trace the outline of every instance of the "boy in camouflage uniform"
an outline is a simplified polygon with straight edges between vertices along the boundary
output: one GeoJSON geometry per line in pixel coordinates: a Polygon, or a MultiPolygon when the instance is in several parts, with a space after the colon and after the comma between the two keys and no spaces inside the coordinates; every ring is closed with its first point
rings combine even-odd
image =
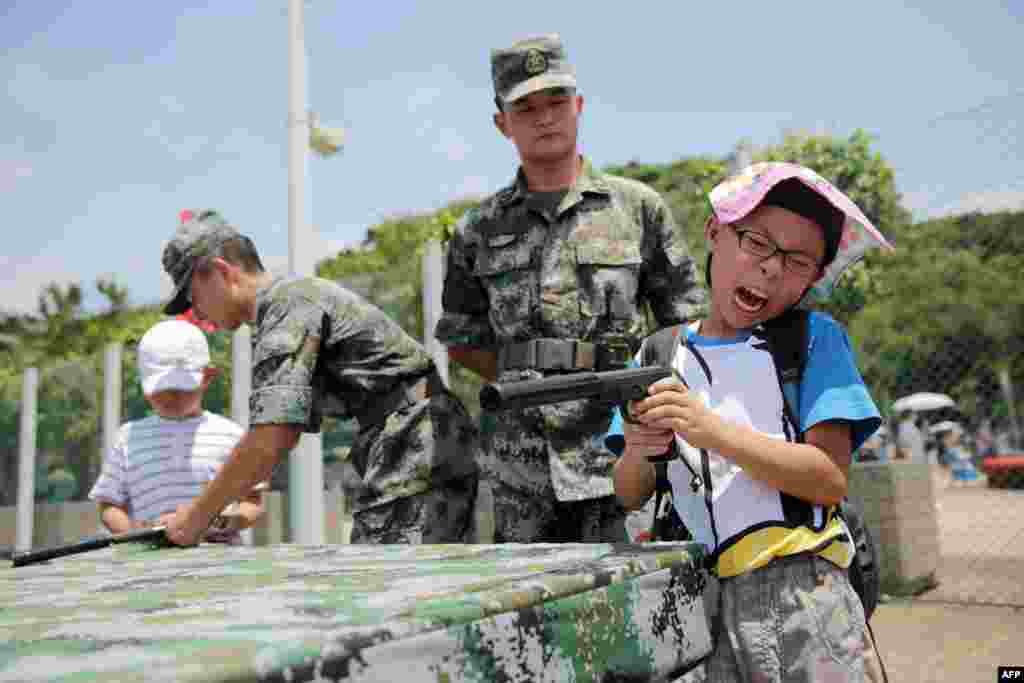
{"type": "MultiPolygon", "coordinates": [[[[516,147],[522,164],[514,181],[463,217],[449,246],[442,314],[435,336],[449,347],[450,357],[489,380],[516,381],[581,370],[609,370],[623,367],[631,354],[631,343],[646,333],[645,303],[660,327],[690,319],[704,299],[686,244],[661,196],[641,183],[597,172],[577,151],[577,129],[583,101],[561,40],[554,34],[519,41],[509,48],[492,51],[491,61],[497,108],[493,123],[516,147]]],[[[493,492],[496,542],[626,541],[625,513],[614,497],[610,474],[613,458],[600,441],[613,416],[610,402],[587,399],[484,417],[481,475],[493,492]]]]}
{"type": "Polygon", "coordinates": [[[164,312],[177,315],[191,307],[197,316],[230,330],[248,322],[254,326],[250,431],[244,435],[229,460],[199,498],[179,510],[167,526],[169,539],[181,545],[195,544],[219,510],[260,481],[268,480],[279,459],[297,443],[302,431],[316,432],[324,415],[356,418],[359,428],[350,456],[365,485],[354,503],[353,543],[437,543],[466,541],[476,489],[476,431],[461,402],[444,387],[426,350],[380,310],[335,282],[313,277],[277,277],[265,272],[253,243],[209,210],[181,225],[163,253],[163,266],[175,283],[174,295],[164,312]]]}

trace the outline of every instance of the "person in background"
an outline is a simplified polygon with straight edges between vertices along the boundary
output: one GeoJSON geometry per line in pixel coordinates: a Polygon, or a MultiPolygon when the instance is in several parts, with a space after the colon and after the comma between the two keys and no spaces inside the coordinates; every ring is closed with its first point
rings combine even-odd
{"type": "MultiPolygon", "coordinates": [[[[101,473],[88,497],[98,503],[102,523],[114,534],[138,528],[164,524],[179,506],[195,499],[216,475],[243,434],[241,426],[226,418],[204,410],[202,406],[204,394],[218,373],[211,363],[206,337],[196,326],[181,320],[168,320],[156,324],[144,334],[137,347],[138,366],[143,394],[154,415],[122,425],[110,450],[105,454],[101,473]]],[[[263,513],[262,496],[263,485],[256,485],[234,505],[222,511],[203,538],[208,542],[240,543],[239,531],[255,524],[263,513]]]]}
{"type": "Polygon", "coordinates": [[[936,438],[938,445],[938,461],[944,471],[942,483],[945,486],[979,480],[979,474],[973,463],[969,450],[962,444],[963,430],[958,423],[951,421],[942,421],[930,428],[936,438]]]}
{"type": "Polygon", "coordinates": [[[921,428],[922,419],[915,413],[910,410],[899,414],[895,445],[894,459],[910,462],[919,463],[926,463],[926,443],[921,428]]]}

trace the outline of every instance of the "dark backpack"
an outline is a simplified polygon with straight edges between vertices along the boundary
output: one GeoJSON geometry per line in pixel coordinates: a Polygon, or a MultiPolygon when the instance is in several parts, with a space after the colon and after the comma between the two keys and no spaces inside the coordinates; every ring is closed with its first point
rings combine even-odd
{"type": "MultiPolygon", "coordinates": [[[[766,339],[777,371],[787,417],[793,425],[799,425],[799,390],[807,360],[809,314],[806,310],[793,309],[765,323],[756,332],[766,339]]],[[[860,511],[845,497],[838,506],[838,512],[849,528],[856,551],[848,573],[851,584],[861,599],[866,618],[870,619],[878,603],[880,592],[880,580],[877,548],[860,511]]],[[[667,463],[677,457],[674,440],[671,447],[664,457],[655,461],[656,479],[654,517],[651,530],[652,540],[690,540],[690,534],[676,514],[669,494],[666,509],[662,510],[662,498],[672,490],[667,475],[667,463]]],[[[683,328],[682,324],[661,329],[646,338],[643,347],[642,365],[662,365],[670,368],[683,328]]],[[[803,439],[798,430],[798,442],[803,439]]]]}

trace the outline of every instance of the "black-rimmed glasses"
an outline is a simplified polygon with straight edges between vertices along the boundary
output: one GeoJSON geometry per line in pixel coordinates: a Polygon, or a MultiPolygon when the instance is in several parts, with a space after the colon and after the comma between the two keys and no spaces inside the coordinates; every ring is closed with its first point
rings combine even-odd
{"type": "Polygon", "coordinates": [[[809,276],[816,274],[820,267],[819,261],[813,257],[803,252],[782,249],[777,244],[764,234],[748,229],[739,228],[731,226],[737,235],[740,249],[763,260],[770,258],[777,253],[781,255],[783,268],[796,275],[809,276]]]}

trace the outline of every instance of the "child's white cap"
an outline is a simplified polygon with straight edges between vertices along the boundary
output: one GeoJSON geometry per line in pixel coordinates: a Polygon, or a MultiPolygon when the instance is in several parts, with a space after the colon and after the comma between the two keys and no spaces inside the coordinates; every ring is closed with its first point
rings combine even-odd
{"type": "Polygon", "coordinates": [[[160,391],[173,389],[191,391],[199,388],[203,378],[203,371],[211,361],[206,337],[194,324],[181,320],[169,320],[158,323],[148,330],[140,341],[137,349],[138,365],[143,392],[147,396],[160,391]]]}

